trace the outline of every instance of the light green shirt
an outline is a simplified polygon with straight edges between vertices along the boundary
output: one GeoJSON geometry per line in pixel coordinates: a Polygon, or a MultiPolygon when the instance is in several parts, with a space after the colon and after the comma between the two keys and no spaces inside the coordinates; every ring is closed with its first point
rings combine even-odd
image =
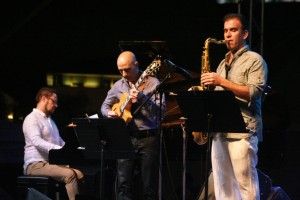
{"type": "MultiPolygon", "coordinates": [[[[225,59],[222,60],[219,65],[216,72],[221,76],[237,84],[242,85],[247,85],[249,88],[250,97],[250,101],[245,100],[243,99],[237,98],[241,111],[243,117],[246,125],[247,130],[249,130],[249,134],[233,133],[225,133],[224,136],[230,138],[243,138],[248,137],[253,134],[257,135],[260,141],[264,140],[263,139],[263,128],[261,108],[262,98],[263,92],[267,84],[267,78],[268,70],[266,62],[264,60],[258,53],[251,51],[247,45],[246,45],[235,53],[230,65],[228,64],[227,59],[229,53],[225,54],[225,59]],[[228,72],[226,77],[226,71],[228,72]]],[[[218,86],[215,90],[224,90],[224,88],[218,86]]]]}

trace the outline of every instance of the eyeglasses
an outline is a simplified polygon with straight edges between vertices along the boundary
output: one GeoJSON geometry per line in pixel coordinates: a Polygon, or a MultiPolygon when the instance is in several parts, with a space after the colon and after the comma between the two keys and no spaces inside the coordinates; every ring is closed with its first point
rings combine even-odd
{"type": "Polygon", "coordinates": [[[58,101],[53,99],[53,98],[48,97],[48,99],[50,99],[54,104],[58,105],[58,101]]]}

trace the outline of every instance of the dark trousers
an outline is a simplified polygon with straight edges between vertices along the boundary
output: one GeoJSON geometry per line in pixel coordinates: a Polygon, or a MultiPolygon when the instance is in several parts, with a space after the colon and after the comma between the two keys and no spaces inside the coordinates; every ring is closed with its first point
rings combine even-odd
{"type": "Polygon", "coordinates": [[[158,199],[158,181],[159,149],[159,136],[149,136],[144,138],[131,138],[135,151],[136,159],[121,159],[117,160],[117,200],[133,200],[136,195],[137,194],[133,194],[137,187],[141,188],[144,200],[154,200],[158,199]],[[140,182],[135,181],[135,176],[138,172],[141,178],[140,182]],[[134,185],[134,183],[141,183],[141,185],[134,185]]]}

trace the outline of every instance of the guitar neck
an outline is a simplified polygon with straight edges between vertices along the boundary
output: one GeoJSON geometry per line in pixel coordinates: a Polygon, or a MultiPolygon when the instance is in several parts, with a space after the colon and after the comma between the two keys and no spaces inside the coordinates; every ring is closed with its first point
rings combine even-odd
{"type": "Polygon", "coordinates": [[[120,107],[120,111],[121,109],[122,113],[125,109],[127,105],[130,100],[130,99],[129,95],[128,95],[120,107]]]}
{"type": "MultiPolygon", "coordinates": [[[[140,86],[143,82],[145,78],[147,75],[147,73],[143,72],[137,81],[134,85],[131,86],[136,88],[136,89],[140,87],[140,86]]],[[[120,108],[121,108],[122,112],[124,110],[130,100],[130,96],[128,95],[122,104],[120,108]]]]}
{"type": "Polygon", "coordinates": [[[139,88],[141,84],[142,84],[144,80],[147,75],[148,74],[144,71],[141,75],[137,81],[134,86],[135,88],[139,88]]]}

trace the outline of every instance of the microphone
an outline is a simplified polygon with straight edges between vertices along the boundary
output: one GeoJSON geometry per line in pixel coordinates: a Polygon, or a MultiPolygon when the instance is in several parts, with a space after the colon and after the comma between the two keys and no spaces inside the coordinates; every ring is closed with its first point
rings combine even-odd
{"type": "Polygon", "coordinates": [[[189,72],[175,64],[171,61],[167,59],[164,59],[164,62],[167,64],[172,66],[175,70],[177,72],[184,76],[186,79],[191,80],[192,78],[191,74],[189,72]]]}

